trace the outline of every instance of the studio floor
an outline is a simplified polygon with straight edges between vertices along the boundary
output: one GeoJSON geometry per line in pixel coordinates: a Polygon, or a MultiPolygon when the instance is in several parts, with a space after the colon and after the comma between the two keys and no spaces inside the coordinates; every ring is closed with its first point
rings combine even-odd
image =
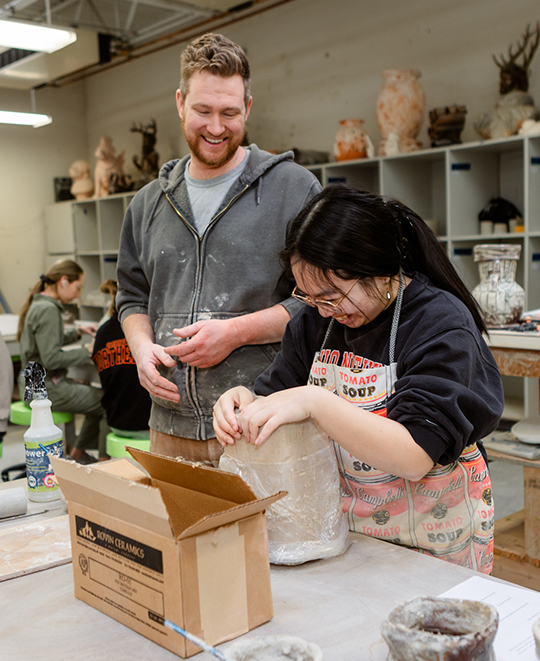
{"type": "MultiPolygon", "coordinates": [[[[499,461],[491,461],[490,466],[490,471],[492,482],[492,490],[495,507],[495,515],[496,521],[521,510],[524,506],[523,489],[523,470],[521,466],[499,461]]],[[[26,427],[9,425],[7,433],[4,438],[3,447],[3,453],[0,459],[0,472],[6,468],[25,461],[24,450],[24,434],[26,427]]],[[[79,428],[82,418],[77,415],[76,427],[79,428]]]]}

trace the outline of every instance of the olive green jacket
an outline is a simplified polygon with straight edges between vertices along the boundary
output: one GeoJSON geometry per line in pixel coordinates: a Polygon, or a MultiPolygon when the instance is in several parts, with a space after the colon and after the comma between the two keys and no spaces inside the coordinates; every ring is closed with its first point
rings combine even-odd
{"type": "Polygon", "coordinates": [[[23,368],[31,361],[35,361],[41,364],[47,372],[47,379],[65,375],[68,367],[93,364],[88,350],[83,347],[66,351],[63,350],[63,346],[75,342],[80,335],[76,330],[65,332],[61,314],[64,308],[61,302],[51,297],[39,293],[34,296],[26,317],[20,340],[20,346],[21,364],[23,368]]]}

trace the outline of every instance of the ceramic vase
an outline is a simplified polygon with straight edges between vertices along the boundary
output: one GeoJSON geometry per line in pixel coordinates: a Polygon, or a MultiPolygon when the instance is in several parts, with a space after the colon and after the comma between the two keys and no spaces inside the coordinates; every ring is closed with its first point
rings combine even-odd
{"type": "Polygon", "coordinates": [[[378,96],[376,113],[378,124],[383,140],[379,146],[379,155],[390,155],[394,153],[406,153],[420,149],[423,145],[417,139],[422,123],[425,110],[425,94],[419,81],[421,71],[414,69],[388,69],[381,72],[384,80],[378,96]]]}
{"type": "Polygon", "coordinates": [[[493,645],[499,623],[499,615],[495,606],[482,602],[460,599],[418,597],[394,608],[381,624],[381,633],[390,650],[386,661],[433,661],[457,659],[461,661],[496,661],[493,645]]]}
{"type": "Polygon", "coordinates": [[[342,161],[369,157],[370,158],[374,156],[374,147],[366,131],[362,128],[364,123],[364,119],[344,119],[339,122],[341,125],[337,132],[334,147],[334,154],[337,161],[342,161]]]}
{"type": "Polygon", "coordinates": [[[485,321],[488,326],[496,326],[518,322],[522,314],[525,301],[525,293],[523,289],[515,280],[516,270],[521,251],[521,245],[509,244],[482,244],[474,247],[474,259],[479,266],[480,283],[472,292],[484,314],[485,321]]]}

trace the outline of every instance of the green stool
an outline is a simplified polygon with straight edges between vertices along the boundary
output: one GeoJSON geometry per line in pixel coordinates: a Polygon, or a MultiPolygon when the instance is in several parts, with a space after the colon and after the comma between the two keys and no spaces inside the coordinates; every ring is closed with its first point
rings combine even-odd
{"type": "Polygon", "coordinates": [[[107,434],[106,441],[107,454],[111,457],[129,457],[131,456],[124,447],[127,446],[140,450],[149,451],[150,447],[150,439],[132,439],[118,436],[112,432],[107,434]]]}
{"type": "MultiPolygon", "coordinates": [[[[75,433],[74,414],[68,412],[52,411],[52,415],[54,424],[64,426],[64,438],[65,442],[69,447],[73,447],[75,439],[75,433]]],[[[23,401],[17,401],[11,403],[10,410],[10,415],[9,419],[12,424],[24,426],[30,426],[31,422],[31,408],[23,401]]]]}

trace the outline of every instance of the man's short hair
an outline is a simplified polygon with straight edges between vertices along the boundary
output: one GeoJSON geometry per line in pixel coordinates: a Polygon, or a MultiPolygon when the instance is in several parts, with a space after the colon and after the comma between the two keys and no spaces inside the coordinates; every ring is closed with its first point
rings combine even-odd
{"type": "Polygon", "coordinates": [[[186,47],[181,56],[181,69],[180,92],[184,101],[189,89],[189,80],[195,72],[207,71],[212,74],[224,77],[230,77],[238,74],[242,76],[244,82],[245,94],[244,100],[247,108],[250,97],[250,68],[246,55],[241,47],[221,34],[209,33],[194,40],[186,47]]]}

